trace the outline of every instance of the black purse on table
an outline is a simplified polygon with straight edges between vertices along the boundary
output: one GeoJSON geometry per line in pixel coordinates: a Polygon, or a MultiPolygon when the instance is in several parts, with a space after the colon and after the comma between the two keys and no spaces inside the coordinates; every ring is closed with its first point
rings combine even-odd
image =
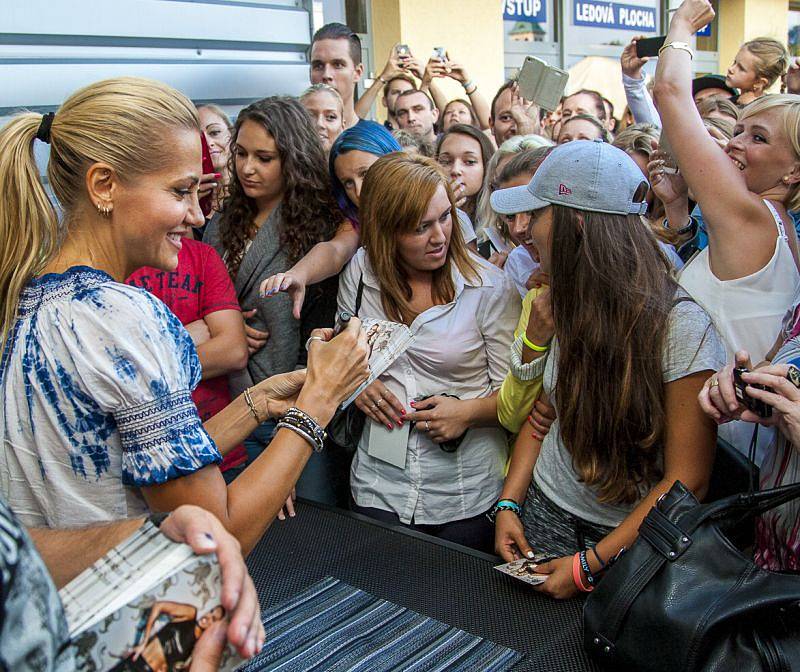
{"type": "Polygon", "coordinates": [[[587,597],[583,614],[585,648],[608,669],[662,672],[749,672],[753,670],[788,672],[800,670],[800,575],[763,570],[732,543],[725,530],[736,525],[744,515],[758,515],[800,496],[800,484],[734,495],[702,505],[684,485],[677,481],[650,511],[639,529],[639,537],[587,597]]]}

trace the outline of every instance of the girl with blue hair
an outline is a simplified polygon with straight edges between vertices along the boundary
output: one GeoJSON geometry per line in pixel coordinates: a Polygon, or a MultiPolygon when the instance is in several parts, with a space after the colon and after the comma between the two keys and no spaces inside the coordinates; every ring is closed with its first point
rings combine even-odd
{"type": "MultiPolygon", "coordinates": [[[[262,296],[271,296],[281,291],[288,292],[293,302],[293,315],[299,320],[307,286],[321,281],[339,273],[355,254],[361,243],[361,237],[358,218],[358,209],[362,184],[368,170],[380,157],[403,149],[390,132],[378,123],[362,119],[358,124],[344,131],[333,144],[329,156],[329,165],[334,197],[347,219],[340,224],[333,238],[317,244],[302,258],[284,273],[278,273],[263,281],[260,288],[262,296]]],[[[461,221],[463,231],[467,228],[461,221]]],[[[466,240],[474,239],[474,231],[471,237],[466,240]]]]}
{"type": "Polygon", "coordinates": [[[368,169],[381,156],[402,149],[391,133],[378,123],[363,119],[356,125],[344,131],[334,142],[329,155],[329,166],[335,199],[347,219],[340,224],[333,238],[317,244],[302,258],[284,273],[275,274],[262,282],[261,289],[262,296],[271,296],[280,291],[287,291],[292,299],[294,317],[299,320],[307,286],[338,274],[355,254],[360,245],[360,233],[358,219],[358,207],[362,183],[368,169]]]}

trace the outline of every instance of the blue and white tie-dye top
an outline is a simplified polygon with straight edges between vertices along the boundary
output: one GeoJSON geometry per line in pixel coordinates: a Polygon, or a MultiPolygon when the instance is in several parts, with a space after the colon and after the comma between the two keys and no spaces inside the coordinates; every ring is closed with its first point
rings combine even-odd
{"type": "Polygon", "coordinates": [[[194,472],[208,464],[221,461],[220,453],[203,427],[190,395],[202,377],[200,363],[189,333],[162,302],[144,290],[118,283],[103,272],[79,265],[61,274],[49,274],[31,281],[21,293],[17,319],[10,334],[0,366],[3,412],[0,422],[0,484],[2,494],[27,526],[69,527],[132,517],[148,511],[138,487],[158,484],[194,472]]]}

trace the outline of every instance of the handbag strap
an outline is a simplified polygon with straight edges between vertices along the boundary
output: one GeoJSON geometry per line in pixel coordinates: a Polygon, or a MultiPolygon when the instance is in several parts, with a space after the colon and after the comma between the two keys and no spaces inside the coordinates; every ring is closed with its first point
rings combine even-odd
{"type": "Polygon", "coordinates": [[[677,522],[683,531],[690,534],[703,522],[711,518],[721,518],[732,512],[739,512],[760,515],[769,510],[800,497],[800,483],[760,491],[735,494],[708,504],[700,505],[682,515],[677,522]]]}
{"type": "Polygon", "coordinates": [[[358,317],[359,315],[364,290],[363,273],[360,276],[357,291],[355,303],[355,317],[358,317]]]}

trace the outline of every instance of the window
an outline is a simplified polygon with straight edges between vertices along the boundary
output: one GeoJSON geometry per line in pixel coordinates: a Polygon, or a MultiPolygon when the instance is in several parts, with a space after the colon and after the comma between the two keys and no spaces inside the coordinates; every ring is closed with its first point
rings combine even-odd
{"type": "Polygon", "coordinates": [[[718,51],[718,42],[719,6],[719,0],[712,0],[712,4],[716,15],[711,25],[697,34],[696,45],[698,51],[714,52],[718,51]]]}
{"type": "Polygon", "coordinates": [[[790,53],[794,56],[800,56],[800,2],[790,2],[788,16],[788,32],[787,43],[790,53]]]}

